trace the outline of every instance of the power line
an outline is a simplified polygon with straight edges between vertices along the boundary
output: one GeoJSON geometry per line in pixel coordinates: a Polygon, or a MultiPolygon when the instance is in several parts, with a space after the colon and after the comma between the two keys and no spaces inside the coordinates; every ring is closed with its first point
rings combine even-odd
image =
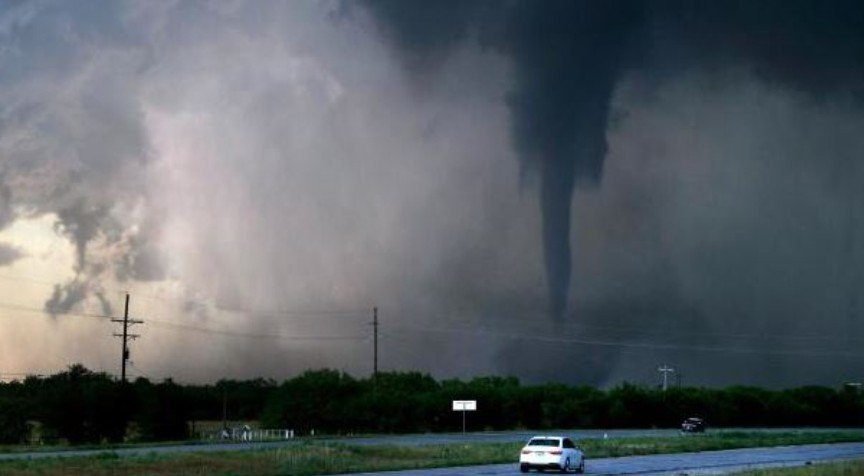
{"type": "MultiPolygon", "coordinates": [[[[309,318],[342,317],[348,316],[359,317],[364,317],[368,315],[368,310],[362,309],[277,309],[266,310],[246,308],[239,306],[206,301],[198,299],[192,299],[175,296],[169,296],[162,294],[142,292],[135,290],[136,298],[141,298],[153,301],[166,302],[172,302],[183,305],[195,305],[228,313],[260,316],[309,318]]],[[[14,276],[6,274],[0,274],[0,279],[18,282],[24,281],[42,285],[52,288],[61,284],[54,281],[26,276],[14,276]]],[[[101,288],[120,294],[126,294],[130,291],[114,287],[105,287],[100,283],[101,288]]]]}
{"type": "Polygon", "coordinates": [[[632,348],[658,350],[710,352],[768,355],[804,356],[821,357],[832,357],[864,358],[864,354],[836,351],[778,350],[712,346],[700,346],[669,344],[656,344],[637,342],[617,342],[570,337],[540,336],[525,334],[515,334],[483,329],[458,329],[452,328],[448,329],[423,327],[400,324],[391,324],[388,328],[399,329],[406,329],[432,333],[481,334],[491,335],[516,340],[527,340],[551,343],[568,343],[606,347],[632,348]]]}
{"type": "MultiPolygon", "coordinates": [[[[165,301],[172,302],[183,305],[197,305],[207,309],[213,309],[228,313],[250,315],[255,316],[286,317],[312,318],[333,317],[343,317],[347,316],[356,317],[364,317],[368,315],[368,310],[358,309],[270,309],[272,310],[246,308],[239,306],[223,304],[216,302],[210,302],[197,299],[189,299],[180,297],[141,293],[141,297],[149,300],[165,302],[165,301]]],[[[140,295],[136,290],[136,296],[140,295]]]]}
{"type": "MultiPolygon", "coordinates": [[[[783,355],[825,357],[834,356],[860,358],[864,355],[848,352],[835,351],[777,350],[714,346],[701,346],[645,343],[639,342],[618,342],[581,338],[546,336],[539,336],[522,333],[514,334],[482,329],[438,329],[406,324],[394,324],[389,327],[397,331],[404,329],[440,333],[480,333],[515,339],[531,340],[545,342],[574,343],[579,344],[610,347],[663,350],[684,350],[704,352],[723,352],[771,355],[783,355]]],[[[307,340],[365,340],[367,336],[291,336],[271,333],[263,334],[254,334],[150,319],[149,322],[156,326],[181,330],[229,336],[264,339],[307,340]]],[[[41,314],[48,314],[46,310],[0,303],[0,308],[4,308],[41,314]]],[[[54,315],[62,315],[106,319],[112,316],[66,312],[55,312],[54,315]]]]}
{"type": "MultiPolygon", "coordinates": [[[[587,345],[639,349],[668,350],[679,350],[705,352],[721,352],[755,354],[826,357],[833,356],[856,358],[864,357],[860,354],[848,352],[821,350],[785,350],[757,349],[723,346],[706,346],[646,343],[642,342],[621,342],[584,338],[552,336],[539,336],[522,333],[516,334],[483,329],[431,328],[407,324],[392,324],[393,330],[405,329],[438,333],[474,333],[489,334],[507,338],[551,342],[573,343],[587,345]]],[[[298,336],[269,333],[263,334],[247,333],[217,328],[191,325],[151,319],[147,321],[159,327],[219,335],[259,339],[341,341],[352,340],[356,341],[365,340],[369,336],[298,336]]],[[[63,311],[52,312],[47,310],[7,303],[0,303],[0,308],[45,315],[86,317],[100,319],[112,319],[112,316],[98,314],[63,311]]],[[[711,333],[705,332],[705,336],[753,337],[769,338],[778,336],[759,335],[711,333]]],[[[593,326],[589,324],[572,323],[571,326],[593,327],[623,330],[630,328],[611,326],[593,326]]],[[[322,311],[321,314],[338,315],[353,314],[353,311],[322,311]]],[[[805,336],[781,336],[785,338],[793,338],[810,339],[805,336]]],[[[822,339],[813,335],[813,339],[822,339]]]]}
{"type": "MultiPolygon", "coordinates": [[[[262,338],[286,340],[360,340],[367,339],[369,336],[297,336],[271,333],[261,334],[247,333],[217,328],[198,326],[153,319],[148,319],[148,322],[158,327],[230,336],[253,338],[262,338]]],[[[4,303],[0,303],[0,308],[43,315],[51,315],[96,318],[96,319],[113,320],[113,316],[97,314],[91,314],[68,312],[51,312],[41,309],[4,303]]],[[[122,318],[117,320],[122,322],[122,318]]]]}
{"type": "Polygon", "coordinates": [[[233,331],[229,330],[183,324],[158,320],[150,319],[147,321],[157,327],[170,328],[186,331],[199,332],[220,335],[258,339],[297,340],[319,340],[323,341],[330,340],[365,340],[369,336],[302,336],[267,333],[258,334],[233,331]]]}
{"type": "Polygon", "coordinates": [[[102,319],[110,319],[113,317],[110,316],[99,314],[79,313],[67,311],[54,311],[7,303],[0,303],[0,308],[30,313],[34,313],[44,315],[61,316],[82,317],[102,319]]]}
{"type": "MultiPolygon", "coordinates": [[[[579,328],[617,331],[649,336],[653,335],[662,336],[673,335],[717,337],[722,337],[742,339],[811,340],[849,342],[848,336],[818,334],[806,335],[781,334],[775,333],[768,334],[764,333],[736,333],[675,329],[653,330],[644,326],[622,326],[586,323],[578,321],[564,322],[556,322],[555,325],[566,328],[579,328]]],[[[489,320],[500,321],[506,321],[544,326],[549,324],[542,313],[517,315],[507,314],[496,314],[489,320]]],[[[448,322],[464,322],[464,319],[453,318],[454,314],[445,315],[448,322]]],[[[864,342],[864,340],[855,339],[856,342],[864,342]]]]}
{"type": "MultiPolygon", "coordinates": [[[[675,329],[655,331],[649,328],[634,326],[621,326],[585,323],[576,321],[556,323],[555,325],[570,328],[579,328],[605,330],[651,336],[666,336],[671,335],[716,337],[721,338],[820,341],[844,343],[855,342],[864,342],[862,339],[855,339],[847,335],[827,335],[823,334],[801,335],[770,333],[736,333],[675,329]]],[[[319,309],[297,310],[284,309],[269,310],[253,309],[173,296],[167,296],[163,294],[143,293],[136,292],[136,296],[149,300],[161,302],[169,301],[184,305],[195,304],[207,309],[212,309],[228,313],[247,315],[251,316],[290,317],[294,319],[308,318],[312,319],[356,317],[360,318],[368,315],[368,310],[355,309],[331,310],[319,309]]],[[[494,316],[494,321],[507,321],[540,325],[546,322],[539,318],[542,313],[521,315],[499,314],[494,316]]],[[[53,287],[58,284],[48,281],[30,277],[0,274],[0,279],[16,281],[21,280],[53,287]]],[[[70,312],[48,312],[35,309],[26,309],[18,306],[15,310],[42,312],[54,315],[63,315],[110,318],[110,316],[101,316],[70,312]]],[[[465,310],[455,310],[445,314],[449,321],[456,322],[455,315],[474,312],[465,310]]],[[[9,307],[0,303],[0,307],[9,307]]]]}

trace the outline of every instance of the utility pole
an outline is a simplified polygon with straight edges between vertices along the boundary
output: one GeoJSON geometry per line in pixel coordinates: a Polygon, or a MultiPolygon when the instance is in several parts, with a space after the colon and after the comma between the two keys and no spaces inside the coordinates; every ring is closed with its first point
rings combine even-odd
{"type": "Polygon", "coordinates": [[[860,310],[859,294],[862,283],[862,274],[860,270],[861,263],[860,261],[858,229],[858,215],[861,203],[860,195],[857,177],[850,175],[849,199],[847,205],[847,220],[845,234],[845,247],[844,254],[841,258],[841,262],[845,263],[847,271],[845,276],[848,280],[847,287],[846,334],[849,347],[855,347],[854,337],[857,333],[857,325],[860,310]]]}
{"type": "Polygon", "coordinates": [[[665,392],[668,387],[668,374],[675,372],[674,368],[669,367],[665,364],[658,368],[658,372],[660,372],[663,376],[662,390],[665,392]]]}
{"type": "Polygon", "coordinates": [[[116,333],[112,335],[122,338],[121,371],[121,379],[122,383],[126,384],[126,365],[130,355],[128,345],[128,341],[139,337],[139,334],[129,334],[128,329],[129,325],[140,324],[144,322],[141,320],[129,319],[129,310],[130,296],[127,292],[125,299],[124,315],[123,319],[111,319],[112,322],[123,324],[122,334],[116,333]]]}
{"type": "Polygon", "coordinates": [[[373,308],[373,380],[377,381],[378,373],[378,311],[377,306],[373,308]]]}
{"type": "Polygon", "coordinates": [[[227,388],[223,385],[222,400],[222,426],[223,430],[227,430],[227,388]]]}

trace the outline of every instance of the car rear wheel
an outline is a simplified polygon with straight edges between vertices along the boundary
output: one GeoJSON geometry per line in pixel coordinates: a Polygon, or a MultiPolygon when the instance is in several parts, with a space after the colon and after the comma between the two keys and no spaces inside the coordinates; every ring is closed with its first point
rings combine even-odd
{"type": "Polygon", "coordinates": [[[580,462],[580,464],[578,468],[576,470],[577,473],[581,473],[580,474],[585,472],[585,464],[584,457],[583,457],[580,462]]]}
{"type": "Polygon", "coordinates": [[[520,466],[520,471],[523,473],[527,473],[530,471],[530,467],[529,464],[525,463],[522,463],[520,466]]]}

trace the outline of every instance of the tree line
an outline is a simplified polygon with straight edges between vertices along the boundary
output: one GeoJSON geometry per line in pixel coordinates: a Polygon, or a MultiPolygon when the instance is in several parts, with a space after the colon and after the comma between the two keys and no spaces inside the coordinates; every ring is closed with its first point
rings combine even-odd
{"type": "Polygon", "coordinates": [[[478,410],[467,415],[471,430],[578,428],[675,428],[685,417],[700,416],[713,426],[864,426],[864,396],[854,387],[833,388],[813,386],[782,390],[737,386],[720,389],[688,387],[663,390],[626,383],[607,390],[586,386],[570,386],[561,384],[523,385],[515,378],[481,377],[466,381],[456,379],[437,381],[428,375],[415,372],[385,372],[374,378],[358,378],[333,370],[309,371],[279,384],[271,379],[224,380],[208,385],[178,384],[169,379],[157,383],[141,378],[123,385],[111,376],[76,365],[63,372],[46,377],[36,377],[0,384],[0,443],[22,443],[34,438],[34,427],[38,427],[38,440],[49,443],[64,440],[72,444],[101,442],[178,440],[188,438],[196,422],[221,420],[224,412],[230,420],[258,420],[263,428],[294,429],[297,434],[392,433],[453,431],[461,430],[461,415],[452,411],[451,400],[478,400],[478,410]]]}

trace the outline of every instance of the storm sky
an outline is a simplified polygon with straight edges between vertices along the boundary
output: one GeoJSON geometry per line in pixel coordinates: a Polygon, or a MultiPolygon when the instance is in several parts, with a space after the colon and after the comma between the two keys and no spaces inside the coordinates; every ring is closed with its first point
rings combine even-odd
{"type": "Polygon", "coordinates": [[[146,320],[132,346],[132,375],[202,381],[226,377],[286,377],[309,367],[332,367],[363,376],[371,371],[371,308],[380,308],[382,370],[421,370],[441,377],[504,373],[522,378],[608,385],[625,380],[654,384],[660,363],[678,368],[685,384],[786,386],[861,380],[864,276],[864,162],[864,9],[857,2],[603,1],[367,1],[303,2],[7,2],[0,6],[0,354],[4,372],[52,372],[74,362],[116,372],[120,346],[106,317],[121,314],[124,292],[131,292],[133,317],[146,320]]]}

